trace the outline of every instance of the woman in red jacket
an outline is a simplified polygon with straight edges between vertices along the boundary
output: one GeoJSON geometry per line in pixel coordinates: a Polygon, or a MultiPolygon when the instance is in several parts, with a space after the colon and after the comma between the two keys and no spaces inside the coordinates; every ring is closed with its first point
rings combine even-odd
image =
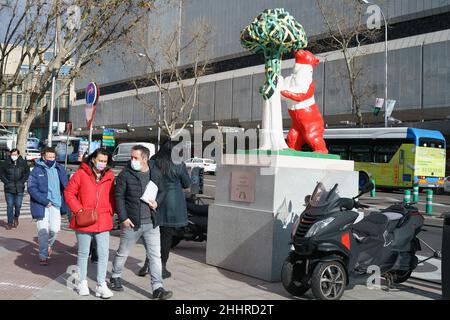
{"type": "Polygon", "coordinates": [[[107,166],[110,156],[106,150],[102,149],[98,149],[90,155],[71,178],[64,192],[65,199],[73,214],[73,218],[71,220],[70,227],[76,231],[78,246],[78,257],[77,262],[79,270],[80,282],[78,286],[78,293],[81,295],[89,295],[89,290],[87,280],[87,267],[90,245],[92,238],[95,238],[97,245],[98,260],[97,269],[97,279],[96,296],[106,299],[112,297],[113,293],[109,289],[105,281],[109,256],[109,231],[113,228],[114,196],[114,174],[107,166]],[[76,222],[76,216],[86,209],[94,209],[97,213],[97,221],[92,225],[85,227],[78,226],[76,222]]]}

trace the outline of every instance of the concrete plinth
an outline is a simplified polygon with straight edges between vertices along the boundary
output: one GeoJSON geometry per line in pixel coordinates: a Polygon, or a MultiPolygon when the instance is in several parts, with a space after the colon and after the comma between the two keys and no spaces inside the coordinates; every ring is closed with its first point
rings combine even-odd
{"type": "Polygon", "coordinates": [[[262,279],[266,281],[280,281],[282,263],[289,253],[292,228],[297,218],[304,210],[304,197],[312,193],[318,181],[332,181],[339,184],[339,194],[344,197],[351,197],[357,194],[358,188],[358,173],[354,171],[353,161],[280,155],[239,154],[237,155],[224,155],[222,165],[218,167],[215,199],[215,203],[210,206],[209,213],[206,262],[209,264],[262,279]],[[232,175],[238,176],[243,174],[254,175],[254,196],[246,196],[244,200],[252,202],[231,201],[232,188],[236,189],[231,182],[232,175]]]}

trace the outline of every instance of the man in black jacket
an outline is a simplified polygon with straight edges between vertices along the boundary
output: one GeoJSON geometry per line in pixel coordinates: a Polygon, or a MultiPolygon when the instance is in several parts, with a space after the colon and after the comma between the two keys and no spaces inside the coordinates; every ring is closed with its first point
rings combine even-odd
{"type": "Polygon", "coordinates": [[[162,279],[162,266],[160,248],[160,232],[155,217],[155,211],[158,205],[164,198],[165,193],[161,184],[161,174],[153,161],[149,161],[149,151],[145,146],[137,145],[132,148],[131,157],[131,163],[123,169],[116,180],[115,194],[116,208],[121,224],[120,244],[113,261],[112,274],[110,281],[110,288],[115,291],[124,291],[121,282],[121,276],[125,263],[130,252],[138,240],[142,237],[147,251],[147,255],[150,259],[151,284],[153,292],[153,299],[167,299],[172,296],[172,292],[164,290],[162,279]],[[141,200],[147,185],[152,180],[158,187],[158,194],[156,199],[148,199],[148,203],[141,200]]]}
{"type": "Polygon", "coordinates": [[[9,230],[19,225],[20,210],[22,205],[24,192],[25,188],[25,184],[29,177],[30,171],[26,161],[21,157],[18,149],[12,149],[10,152],[10,157],[7,158],[0,169],[0,178],[4,185],[5,197],[7,204],[7,225],[6,229],[9,230]]]}

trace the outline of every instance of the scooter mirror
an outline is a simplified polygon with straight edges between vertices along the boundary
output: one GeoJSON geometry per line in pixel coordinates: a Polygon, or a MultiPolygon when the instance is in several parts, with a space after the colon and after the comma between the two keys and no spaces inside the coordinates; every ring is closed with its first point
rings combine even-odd
{"type": "Polygon", "coordinates": [[[363,193],[367,193],[371,191],[375,188],[375,185],[371,182],[370,182],[366,184],[362,187],[361,192],[363,193]]]}
{"type": "Polygon", "coordinates": [[[305,204],[309,204],[311,197],[311,195],[307,195],[306,197],[305,195],[304,202],[305,200],[305,204]]]}

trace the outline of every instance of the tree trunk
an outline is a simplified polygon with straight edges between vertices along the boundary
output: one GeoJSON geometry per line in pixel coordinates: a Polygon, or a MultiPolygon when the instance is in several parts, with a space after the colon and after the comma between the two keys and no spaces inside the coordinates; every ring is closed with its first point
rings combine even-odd
{"type": "Polygon", "coordinates": [[[360,106],[357,105],[356,108],[356,112],[358,120],[358,123],[359,127],[363,128],[364,126],[363,118],[360,106]]]}
{"type": "Polygon", "coordinates": [[[27,142],[29,130],[34,119],[35,119],[36,115],[36,112],[37,111],[33,110],[28,113],[25,113],[25,117],[20,124],[18,128],[17,140],[17,144],[16,148],[19,149],[20,153],[23,155],[25,155],[26,144],[27,142]]]}

